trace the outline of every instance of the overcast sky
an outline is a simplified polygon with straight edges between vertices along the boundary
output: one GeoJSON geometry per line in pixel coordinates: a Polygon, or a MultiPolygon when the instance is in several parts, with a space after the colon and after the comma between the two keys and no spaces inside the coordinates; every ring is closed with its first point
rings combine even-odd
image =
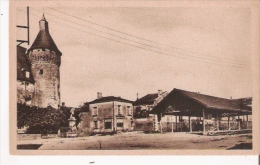
{"type": "MultiPolygon", "coordinates": [[[[91,101],[96,98],[97,92],[102,92],[103,96],[120,96],[125,99],[136,100],[136,94],[139,93],[139,98],[149,93],[156,93],[158,89],[169,92],[175,88],[226,98],[252,97],[252,78],[250,49],[251,45],[251,17],[249,8],[131,8],[54,8],[55,10],[46,7],[44,8],[30,8],[30,39],[32,44],[39,30],[38,22],[41,18],[43,10],[46,19],[49,23],[49,31],[57,46],[62,53],[62,60],[60,69],[61,85],[61,102],[65,102],[67,106],[78,106],[84,102],[91,101]],[[68,14],[58,13],[57,10],[68,14]]],[[[18,8],[17,13],[17,24],[26,24],[26,8],[18,8]]],[[[17,30],[17,35],[20,40],[26,35],[26,30],[17,30]]],[[[25,43],[21,46],[28,47],[25,43]]]]}

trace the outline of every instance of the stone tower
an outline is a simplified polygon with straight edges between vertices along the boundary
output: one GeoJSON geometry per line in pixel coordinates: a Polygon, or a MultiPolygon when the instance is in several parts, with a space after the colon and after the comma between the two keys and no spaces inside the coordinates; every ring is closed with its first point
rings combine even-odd
{"type": "Polygon", "coordinates": [[[32,94],[32,99],[31,103],[33,106],[44,107],[51,106],[55,108],[58,108],[60,104],[60,73],[59,69],[61,62],[61,57],[62,53],[58,49],[51,36],[48,27],[48,23],[43,15],[42,19],[39,22],[39,32],[35,40],[32,45],[28,50],[28,57],[32,66],[31,67],[32,74],[35,82],[35,90],[33,96],[32,94]]]}

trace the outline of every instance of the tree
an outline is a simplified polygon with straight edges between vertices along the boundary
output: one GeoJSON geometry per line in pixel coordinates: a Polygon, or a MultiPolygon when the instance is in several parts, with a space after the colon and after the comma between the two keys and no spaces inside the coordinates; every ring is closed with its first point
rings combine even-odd
{"type": "Polygon", "coordinates": [[[24,104],[17,103],[17,124],[18,128],[20,127],[24,127],[24,126],[28,127],[27,132],[28,133],[39,133],[46,132],[55,133],[62,125],[66,124],[67,120],[66,116],[61,109],[56,109],[50,106],[46,108],[41,108],[33,106],[29,106],[24,104]]]}

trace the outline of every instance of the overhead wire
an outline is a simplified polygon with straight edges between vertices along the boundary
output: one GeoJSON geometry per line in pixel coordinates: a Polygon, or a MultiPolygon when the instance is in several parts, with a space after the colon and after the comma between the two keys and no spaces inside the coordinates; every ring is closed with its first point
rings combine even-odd
{"type": "MultiPolygon", "coordinates": [[[[165,46],[169,47],[183,51],[189,52],[195,54],[201,55],[209,57],[220,58],[220,57],[207,54],[201,53],[194,51],[192,51],[184,49],[169,45],[162,44],[158,42],[150,40],[140,37],[138,37],[134,35],[120,31],[103,25],[87,20],[81,18],[70,14],[68,13],[63,12],[56,9],[50,8],[52,7],[46,7],[54,11],[70,16],[80,20],[82,20],[89,23],[105,28],[113,31],[116,32],[129,36],[139,39],[149,42],[165,46]]],[[[229,60],[232,60],[240,62],[244,62],[244,60],[240,60],[231,58],[221,57],[221,58],[229,60]]]]}
{"type": "MultiPolygon", "coordinates": [[[[157,49],[159,49],[165,51],[176,53],[177,52],[175,52],[171,50],[164,49],[160,47],[155,46],[143,43],[131,40],[130,39],[119,36],[109,33],[104,32],[100,30],[90,27],[86,26],[87,25],[80,24],[76,22],[66,19],[63,18],[52,14],[47,12],[44,13],[48,13],[48,14],[58,18],[75,24],[86,27],[86,28],[94,30],[104,34],[110,35],[114,37],[117,37],[121,39],[129,41],[135,43],[150,47],[157,49]]],[[[199,57],[195,55],[183,54],[185,53],[180,52],[177,54],[181,54],[187,56],[203,59],[209,61],[214,61],[218,62],[227,63],[227,64],[231,63],[235,65],[245,65],[247,64],[233,62],[231,61],[232,62],[225,61],[218,59],[211,59],[203,57],[199,57]]],[[[32,8],[35,10],[40,11],[40,10],[32,8]]]]}
{"type": "MultiPolygon", "coordinates": [[[[159,54],[168,55],[166,56],[171,56],[179,58],[191,60],[195,60],[205,63],[213,64],[214,65],[218,65],[230,67],[240,68],[244,68],[245,67],[241,67],[233,65],[224,65],[216,63],[212,63],[207,61],[203,61],[196,59],[194,59],[186,58],[182,56],[178,56],[170,54],[169,54],[162,52],[149,49],[145,48],[135,45],[123,42],[119,40],[116,40],[106,37],[103,36],[95,33],[90,33],[92,32],[85,31],[81,29],[76,28],[72,26],[70,26],[66,24],[62,24],[62,23],[51,20],[51,22],[53,22],[59,24],[64,25],[71,28],[75,30],[79,30],[84,32],[90,34],[103,38],[108,40],[112,40],[112,41],[127,45],[138,48],[145,50],[146,50],[159,54]]],[[[176,53],[179,54],[181,53],[176,53]]]]}
{"type": "MultiPolygon", "coordinates": [[[[135,43],[140,44],[146,46],[153,47],[153,48],[162,50],[171,52],[176,53],[178,52],[176,52],[175,52],[171,50],[164,49],[156,46],[154,46],[147,44],[131,40],[130,39],[119,36],[109,33],[104,32],[100,30],[90,27],[86,26],[87,25],[80,24],[76,22],[69,20],[63,18],[52,14],[50,13],[48,13],[48,14],[58,18],[75,24],[86,27],[86,28],[94,30],[99,32],[102,33],[116,37],[135,43]]],[[[238,63],[230,61],[232,62],[230,62],[217,59],[211,59],[203,57],[199,57],[195,55],[191,55],[182,53],[183,52],[179,52],[177,53],[180,54],[187,56],[198,58],[209,61],[213,61],[220,62],[228,64],[232,63],[231,64],[244,66],[247,64],[238,63]]],[[[40,11],[40,10],[32,8],[35,10],[40,11]]]]}

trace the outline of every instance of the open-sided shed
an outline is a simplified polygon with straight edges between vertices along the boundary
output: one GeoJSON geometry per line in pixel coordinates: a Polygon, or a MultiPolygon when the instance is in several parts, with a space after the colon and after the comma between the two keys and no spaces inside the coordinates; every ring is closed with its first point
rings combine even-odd
{"type": "MultiPolygon", "coordinates": [[[[228,129],[230,129],[230,123],[229,118],[233,116],[238,116],[238,117],[243,115],[247,116],[248,121],[248,115],[252,115],[252,109],[251,105],[252,101],[252,98],[232,99],[228,99],[211,96],[198,93],[194,92],[186,91],[178,89],[173,89],[162,101],[153,108],[150,114],[157,114],[159,123],[163,115],[185,116],[189,116],[189,124],[190,122],[190,117],[199,117],[203,118],[203,131],[205,134],[205,119],[208,114],[211,114],[214,119],[218,120],[222,117],[228,117],[228,129]]],[[[190,125],[190,130],[192,133],[192,128],[190,125]]],[[[238,123],[241,121],[238,118],[238,123]]]]}

